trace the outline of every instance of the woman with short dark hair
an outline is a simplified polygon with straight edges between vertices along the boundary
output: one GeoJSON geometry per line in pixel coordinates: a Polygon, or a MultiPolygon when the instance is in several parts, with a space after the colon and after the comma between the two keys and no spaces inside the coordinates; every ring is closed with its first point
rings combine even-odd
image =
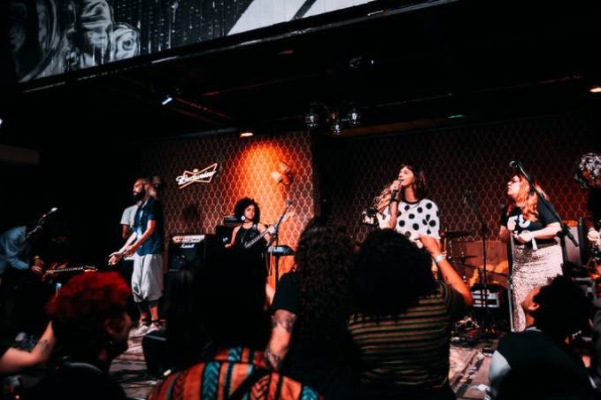
{"type": "Polygon", "coordinates": [[[359,351],[361,361],[360,398],[371,399],[455,399],[448,380],[451,328],[454,321],[462,316],[473,303],[471,292],[442,253],[437,240],[427,235],[421,235],[420,239],[426,249],[420,249],[405,236],[391,230],[372,231],[363,244],[351,273],[351,291],[354,309],[349,322],[349,330],[359,351]],[[443,282],[437,282],[432,275],[430,268],[432,257],[437,264],[443,282]]]}

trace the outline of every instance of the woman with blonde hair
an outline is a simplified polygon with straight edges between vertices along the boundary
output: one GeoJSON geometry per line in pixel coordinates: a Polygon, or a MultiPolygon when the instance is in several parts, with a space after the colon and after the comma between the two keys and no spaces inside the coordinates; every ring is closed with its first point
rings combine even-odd
{"type": "MultiPolygon", "coordinates": [[[[545,206],[537,193],[522,174],[518,173],[511,178],[507,185],[507,193],[509,201],[502,214],[499,235],[499,239],[505,242],[513,241],[513,251],[511,255],[513,260],[511,278],[512,282],[513,324],[513,331],[521,331],[525,329],[525,317],[521,305],[527,294],[536,287],[546,285],[550,279],[562,274],[562,254],[557,235],[561,230],[560,221],[548,201],[545,206]]],[[[535,183],[536,189],[547,198],[546,194],[535,183]]]]}

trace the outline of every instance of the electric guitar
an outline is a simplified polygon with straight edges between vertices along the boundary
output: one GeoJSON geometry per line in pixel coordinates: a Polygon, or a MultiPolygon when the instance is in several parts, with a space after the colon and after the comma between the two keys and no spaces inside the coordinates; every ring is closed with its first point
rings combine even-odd
{"type": "Polygon", "coordinates": [[[80,266],[76,267],[62,268],[61,267],[67,264],[62,264],[54,268],[49,269],[43,273],[42,277],[43,281],[48,281],[56,278],[56,277],[65,273],[80,272],[95,272],[99,269],[97,267],[88,265],[80,266]]]}
{"type": "Polygon", "coordinates": [[[283,213],[280,216],[277,221],[273,226],[273,230],[267,228],[257,236],[250,241],[245,244],[244,247],[245,249],[249,249],[262,239],[263,237],[269,233],[272,234],[278,231],[280,224],[285,221],[294,214],[294,211],[289,209],[292,203],[290,200],[286,201],[286,206],[283,213]]]}

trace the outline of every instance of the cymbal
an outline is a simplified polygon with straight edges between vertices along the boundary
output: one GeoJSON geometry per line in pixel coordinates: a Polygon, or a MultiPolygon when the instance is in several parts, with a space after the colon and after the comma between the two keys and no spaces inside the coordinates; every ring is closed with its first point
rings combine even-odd
{"type": "Polygon", "coordinates": [[[469,236],[473,234],[473,231],[442,231],[441,233],[441,237],[451,239],[459,238],[469,236]]]}
{"type": "MultiPolygon", "coordinates": [[[[494,274],[507,277],[508,275],[509,274],[496,272],[487,268],[486,271],[487,274],[491,273],[494,274]]],[[[480,267],[467,264],[462,264],[463,267],[466,267],[471,268],[477,270],[483,271],[485,269],[480,267]]]]}

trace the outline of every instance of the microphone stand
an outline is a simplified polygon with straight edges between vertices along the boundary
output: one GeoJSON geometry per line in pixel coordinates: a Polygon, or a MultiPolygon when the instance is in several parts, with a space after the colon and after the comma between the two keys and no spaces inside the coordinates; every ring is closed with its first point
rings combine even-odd
{"type": "Polygon", "coordinates": [[[26,238],[26,240],[29,240],[31,236],[40,231],[43,229],[43,224],[45,223],[46,215],[43,215],[38,221],[34,229],[27,233],[26,238]]]}
{"type": "Polygon", "coordinates": [[[489,294],[487,278],[487,245],[486,238],[489,230],[482,214],[473,198],[471,190],[466,190],[464,196],[467,201],[469,206],[478,218],[480,225],[480,236],[482,241],[483,263],[483,268],[479,273],[479,277],[481,282],[480,293],[481,300],[484,308],[486,317],[484,322],[480,328],[486,333],[490,333],[491,327],[492,317],[490,309],[488,305],[488,292],[489,294]]]}
{"type": "MultiPolygon", "coordinates": [[[[538,198],[546,209],[559,221],[561,228],[561,233],[559,234],[561,238],[567,236],[577,248],[579,244],[571,232],[568,227],[562,220],[554,208],[539,189],[535,186],[533,181],[529,174],[525,171],[520,161],[516,161],[514,168],[520,172],[524,177],[528,183],[530,187],[530,193],[537,193],[538,198]]],[[[564,259],[566,259],[565,255],[565,245],[564,248],[564,259]]]]}
{"type": "MultiPolygon", "coordinates": [[[[286,206],[283,212],[277,221],[274,225],[274,232],[267,243],[266,248],[269,254],[269,248],[275,240],[275,247],[278,247],[279,243],[279,228],[282,221],[292,202],[288,200],[286,202],[286,206]]],[[[275,253],[275,289],[277,289],[278,282],[279,278],[279,259],[280,255],[275,253]]]]}

